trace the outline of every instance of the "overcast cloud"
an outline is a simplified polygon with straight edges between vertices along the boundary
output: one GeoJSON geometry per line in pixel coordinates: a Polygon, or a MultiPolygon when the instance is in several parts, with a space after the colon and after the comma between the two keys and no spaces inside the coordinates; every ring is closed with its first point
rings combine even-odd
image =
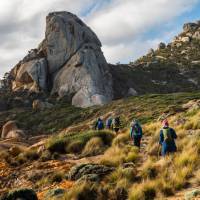
{"type": "Polygon", "coordinates": [[[152,47],[155,48],[160,41],[167,41],[180,31],[176,26],[175,19],[188,12],[192,12],[192,9],[196,7],[200,1],[200,0],[100,0],[36,0],[32,1],[28,0],[0,0],[0,7],[0,77],[14,66],[18,61],[24,57],[29,49],[37,47],[44,37],[45,27],[45,17],[50,11],[66,10],[75,13],[85,21],[96,33],[102,42],[104,54],[109,62],[115,63],[119,61],[124,62],[132,61],[138,57],[146,53],[148,49],[152,47]],[[155,33],[156,37],[152,37],[151,32],[155,33]]]}

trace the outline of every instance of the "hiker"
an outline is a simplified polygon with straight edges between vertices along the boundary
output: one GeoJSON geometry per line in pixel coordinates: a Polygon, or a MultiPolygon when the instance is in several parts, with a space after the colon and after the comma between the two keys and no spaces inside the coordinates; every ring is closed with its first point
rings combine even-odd
{"type": "Polygon", "coordinates": [[[131,139],[133,140],[134,146],[138,146],[136,147],[140,148],[140,145],[143,133],[142,130],[142,128],[137,120],[133,120],[131,123],[130,134],[131,139]]]}
{"type": "Polygon", "coordinates": [[[159,143],[162,147],[162,152],[161,150],[162,156],[164,156],[169,153],[172,153],[177,151],[177,146],[176,148],[175,140],[177,137],[175,130],[169,127],[169,124],[167,120],[164,120],[162,123],[163,128],[160,131],[160,139],[159,143]]]}
{"type": "Polygon", "coordinates": [[[104,123],[102,119],[100,118],[98,118],[97,122],[95,124],[95,130],[103,130],[104,128],[104,123]]]}
{"type": "Polygon", "coordinates": [[[116,134],[118,133],[121,125],[120,118],[121,117],[117,117],[112,120],[112,125],[111,123],[112,130],[114,130],[116,134]]]}
{"type": "Polygon", "coordinates": [[[106,121],[106,127],[107,129],[111,129],[112,121],[112,117],[109,117],[106,121]]]}

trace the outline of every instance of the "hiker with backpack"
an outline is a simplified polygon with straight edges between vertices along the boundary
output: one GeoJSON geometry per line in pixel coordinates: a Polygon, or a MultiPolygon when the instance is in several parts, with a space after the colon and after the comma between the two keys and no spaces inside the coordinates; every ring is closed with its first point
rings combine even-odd
{"type": "Polygon", "coordinates": [[[121,126],[120,117],[115,117],[112,121],[112,122],[111,126],[113,131],[115,131],[116,135],[119,131],[121,126]]]}
{"type": "Polygon", "coordinates": [[[136,145],[139,149],[140,147],[141,141],[143,133],[142,130],[142,128],[137,120],[133,120],[131,123],[130,128],[130,136],[133,141],[135,147],[136,145]]]}
{"type": "Polygon", "coordinates": [[[97,122],[95,124],[95,130],[103,130],[104,128],[104,123],[102,119],[100,118],[98,118],[97,122]]]}
{"type": "Polygon", "coordinates": [[[112,117],[109,117],[106,121],[106,127],[107,129],[111,129],[112,121],[112,117]]]}
{"type": "Polygon", "coordinates": [[[175,130],[169,127],[169,124],[167,120],[164,120],[162,123],[163,128],[160,131],[160,139],[159,143],[162,147],[161,153],[163,157],[164,156],[167,155],[165,154],[173,153],[177,151],[177,149],[176,145],[175,140],[177,137],[175,130]]]}

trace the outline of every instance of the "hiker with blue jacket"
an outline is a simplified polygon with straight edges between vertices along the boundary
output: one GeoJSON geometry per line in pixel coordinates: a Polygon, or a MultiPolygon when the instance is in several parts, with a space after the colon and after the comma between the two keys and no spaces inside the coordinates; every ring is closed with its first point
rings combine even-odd
{"type": "Polygon", "coordinates": [[[137,120],[133,120],[133,121],[130,126],[131,126],[130,131],[130,136],[133,141],[135,147],[136,146],[140,148],[141,141],[143,133],[142,131],[142,127],[141,126],[137,120]]]}
{"type": "Polygon", "coordinates": [[[176,145],[175,140],[177,137],[175,130],[169,127],[169,124],[167,120],[164,120],[162,124],[163,126],[163,127],[160,131],[160,139],[159,143],[162,147],[161,154],[162,152],[162,156],[165,156],[167,154],[172,153],[177,151],[177,149],[176,145]]]}
{"type": "Polygon", "coordinates": [[[95,124],[95,130],[103,130],[104,128],[104,123],[102,119],[100,118],[98,118],[97,122],[95,124]]]}

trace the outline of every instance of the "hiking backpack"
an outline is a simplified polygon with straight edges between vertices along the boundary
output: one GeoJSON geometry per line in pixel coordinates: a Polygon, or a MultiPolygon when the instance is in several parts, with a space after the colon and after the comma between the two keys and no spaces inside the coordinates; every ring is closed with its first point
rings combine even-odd
{"type": "Polygon", "coordinates": [[[131,129],[131,136],[133,139],[133,136],[141,136],[141,131],[139,125],[136,124],[132,126],[131,129]]]}
{"type": "Polygon", "coordinates": [[[164,141],[168,142],[172,141],[172,138],[171,133],[169,128],[164,129],[161,131],[163,131],[164,141]]]}
{"type": "Polygon", "coordinates": [[[106,122],[106,126],[108,127],[109,126],[110,127],[112,123],[112,118],[109,118],[106,122]]]}
{"type": "Polygon", "coordinates": [[[120,126],[120,119],[118,117],[114,119],[114,123],[113,123],[115,128],[119,128],[120,126]]]}

